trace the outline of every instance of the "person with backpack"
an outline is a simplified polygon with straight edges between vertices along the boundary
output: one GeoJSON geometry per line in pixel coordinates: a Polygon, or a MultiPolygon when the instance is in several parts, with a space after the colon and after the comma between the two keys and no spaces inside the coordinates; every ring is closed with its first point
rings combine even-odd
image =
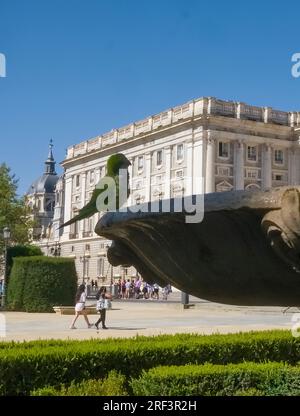
{"type": "Polygon", "coordinates": [[[102,285],[96,295],[97,303],[96,308],[98,313],[99,312],[100,313],[100,317],[96,323],[95,324],[96,329],[97,327],[97,331],[99,329],[99,325],[102,321],[102,328],[104,329],[108,329],[105,324],[106,318],[106,310],[109,308],[110,304],[111,295],[106,293],[106,287],[102,285]]]}

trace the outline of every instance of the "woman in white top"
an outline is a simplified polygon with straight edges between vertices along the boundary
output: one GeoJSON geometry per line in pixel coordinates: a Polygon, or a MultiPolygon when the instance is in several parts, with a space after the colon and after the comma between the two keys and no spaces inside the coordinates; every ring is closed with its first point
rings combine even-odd
{"type": "Polygon", "coordinates": [[[81,284],[78,289],[76,294],[75,301],[76,302],[75,309],[75,316],[70,327],[70,329],[77,329],[74,325],[79,316],[82,314],[88,326],[88,328],[90,328],[94,325],[90,323],[88,319],[87,314],[85,307],[86,296],[85,289],[85,285],[81,284]]]}

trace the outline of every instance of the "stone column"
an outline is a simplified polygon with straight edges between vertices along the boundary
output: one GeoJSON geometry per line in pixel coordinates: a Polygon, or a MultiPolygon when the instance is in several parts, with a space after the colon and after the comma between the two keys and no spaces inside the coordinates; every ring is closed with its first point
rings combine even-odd
{"type": "Polygon", "coordinates": [[[171,182],[171,160],[172,150],[170,146],[165,148],[165,177],[164,194],[163,198],[165,199],[169,199],[170,198],[171,182]]]}
{"type": "Polygon", "coordinates": [[[262,167],[262,186],[263,190],[270,189],[272,186],[272,149],[270,145],[269,144],[265,144],[263,148],[262,167]]]}
{"type": "Polygon", "coordinates": [[[151,152],[147,152],[145,156],[145,202],[149,202],[151,199],[151,152]]]}
{"type": "Polygon", "coordinates": [[[234,170],[234,179],[235,189],[238,190],[243,190],[244,188],[244,146],[243,142],[239,141],[235,141],[235,149],[234,170]]]}
{"type": "MultiPolygon", "coordinates": [[[[192,194],[202,194],[206,191],[204,190],[205,186],[204,177],[205,177],[204,170],[205,169],[204,164],[205,144],[204,137],[206,136],[207,132],[203,130],[202,125],[193,129],[193,133],[192,154],[192,194]]],[[[190,169],[188,165],[189,165],[189,158],[187,162],[188,169],[190,169]]]]}
{"type": "MultiPolygon", "coordinates": [[[[64,209],[64,222],[68,222],[71,218],[72,200],[72,185],[73,181],[72,180],[72,176],[70,176],[65,178],[65,188],[64,209]]],[[[63,235],[62,239],[65,240],[69,240],[70,225],[66,227],[64,227],[63,231],[63,235]]]]}
{"type": "Polygon", "coordinates": [[[187,168],[185,182],[184,187],[185,185],[185,190],[184,194],[187,196],[193,194],[193,143],[194,142],[191,141],[187,142],[187,168]]]}
{"type": "MultiPolygon", "coordinates": [[[[86,199],[86,184],[87,172],[83,172],[82,174],[81,181],[81,208],[85,206],[86,202],[85,197],[86,199]]],[[[85,220],[81,220],[79,224],[79,232],[82,233],[86,230],[84,228],[85,222],[85,220]]],[[[79,236],[82,237],[82,236],[83,235],[79,236]]]]}
{"type": "Polygon", "coordinates": [[[291,185],[296,185],[297,183],[297,165],[298,159],[296,155],[296,149],[291,148],[289,149],[288,150],[288,184],[291,185]]]}
{"type": "Polygon", "coordinates": [[[128,206],[131,206],[133,203],[132,193],[133,183],[133,166],[134,160],[133,158],[129,158],[129,160],[131,164],[128,168],[129,178],[129,184],[130,192],[128,200],[128,206]]]}
{"type": "Polygon", "coordinates": [[[96,170],[95,168],[95,185],[99,182],[101,175],[101,168],[97,168],[96,170]]]}
{"type": "Polygon", "coordinates": [[[295,173],[295,184],[299,185],[300,183],[300,151],[299,144],[295,147],[294,151],[295,155],[294,157],[295,173]]]}
{"type": "Polygon", "coordinates": [[[207,141],[206,162],[206,168],[205,189],[205,193],[210,193],[215,192],[215,143],[214,139],[210,138],[209,137],[207,141]]]}

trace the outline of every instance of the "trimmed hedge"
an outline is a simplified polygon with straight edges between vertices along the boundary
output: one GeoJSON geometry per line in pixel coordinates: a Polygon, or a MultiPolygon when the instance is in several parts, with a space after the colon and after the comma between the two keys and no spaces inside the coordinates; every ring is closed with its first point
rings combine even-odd
{"type": "Polygon", "coordinates": [[[74,383],[74,381],[68,386],[62,385],[58,388],[51,386],[47,386],[43,388],[35,390],[29,395],[34,396],[124,396],[128,395],[126,387],[126,379],[124,375],[120,374],[115,371],[111,371],[106,378],[99,380],[92,379],[90,380],[86,380],[80,383],[74,383]]]}
{"type": "Polygon", "coordinates": [[[260,364],[248,362],[240,364],[217,365],[207,364],[203,365],[169,366],[163,366],[151,369],[147,372],[144,371],[141,377],[132,381],[131,385],[134,395],[139,396],[219,396],[246,395],[265,395],[269,396],[276,395],[300,395],[300,366],[293,367],[280,363],[270,363],[260,364]]]}
{"type": "Polygon", "coordinates": [[[40,247],[33,245],[28,244],[26,245],[17,245],[9,247],[8,246],[7,253],[7,274],[8,278],[7,285],[9,282],[9,276],[11,272],[12,267],[14,258],[18,257],[39,256],[43,256],[43,252],[41,251],[40,247]]]}
{"type": "Polygon", "coordinates": [[[285,361],[290,364],[296,364],[300,358],[300,339],[292,336],[289,331],[264,331],[236,334],[203,336],[183,334],[173,336],[169,335],[154,337],[138,337],[134,339],[119,339],[76,341],[33,341],[29,343],[0,343],[0,395],[26,395],[31,391],[51,384],[55,386],[77,382],[87,379],[97,379],[106,377],[110,371],[115,370],[123,374],[127,377],[139,377],[142,371],[161,365],[203,364],[207,362],[216,364],[239,363],[245,361],[265,362],[270,361],[285,361]]]}
{"type": "Polygon", "coordinates": [[[18,257],[14,259],[7,296],[7,303],[8,309],[13,310],[31,312],[53,312],[53,306],[58,305],[68,305],[73,304],[77,287],[77,278],[74,259],[37,256],[30,257],[18,257]]]}

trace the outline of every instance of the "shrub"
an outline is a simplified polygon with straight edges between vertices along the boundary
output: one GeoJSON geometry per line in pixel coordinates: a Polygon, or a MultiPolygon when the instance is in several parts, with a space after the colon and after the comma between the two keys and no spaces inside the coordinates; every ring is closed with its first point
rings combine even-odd
{"type": "Polygon", "coordinates": [[[248,362],[248,363],[221,365],[206,364],[202,365],[170,366],[169,367],[163,366],[151,369],[148,372],[144,371],[141,377],[131,381],[131,385],[134,395],[153,396],[221,396],[244,395],[300,395],[300,368],[286,365],[282,363],[270,363],[260,364],[248,362]]]}
{"type": "Polygon", "coordinates": [[[69,305],[73,304],[77,285],[77,276],[74,262],[72,259],[48,257],[36,256],[31,257],[21,257],[15,258],[12,270],[8,292],[7,300],[9,309],[30,312],[53,312],[53,306],[58,305],[69,305]]]}
{"type": "Polygon", "coordinates": [[[126,379],[124,375],[120,374],[115,371],[110,371],[106,378],[99,380],[93,379],[85,380],[79,383],[72,381],[69,387],[63,384],[58,388],[51,386],[47,386],[43,388],[35,390],[30,394],[33,396],[124,396],[128,395],[126,388],[126,379]]]}
{"type": "Polygon", "coordinates": [[[100,379],[106,377],[110,371],[115,370],[123,374],[127,377],[138,377],[142,371],[161,365],[203,364],[207,362],[215,364],[240,363],[244,361],[264,362],[269,361],[285,361],[290,364],[294,364],[299,361],[300,353],[300,340],[292,336],[289,331],[264,331],[236,334],[201,336],[197,335],[181,334],[173,336],[167,335],[156,337],[137,337],[133,339],[117,339],[78,341],[73,340],[69,341],[54,340],[44,341],[35,341],[20,343],[0,343],[0,394],[9,395],[20,395],[29,394],[32,390],[49,385],[70,384],[72,380],[79,382],[86,379],[100,379]]]}
{"type": "MultiPolygon", "coordinates": [[[[40,247],[33,245],[28,244],[26,245],[17,245],[9,247],[8,246],[7,253],[7,276],[9,276],[11,272],[12,267],[14,258],[18,257],[37,256],[42,256],[43,252],[41,251],[40,247]]],[[[7,284],[9,280],[10,279],[8,279],[7,284]]]]}

